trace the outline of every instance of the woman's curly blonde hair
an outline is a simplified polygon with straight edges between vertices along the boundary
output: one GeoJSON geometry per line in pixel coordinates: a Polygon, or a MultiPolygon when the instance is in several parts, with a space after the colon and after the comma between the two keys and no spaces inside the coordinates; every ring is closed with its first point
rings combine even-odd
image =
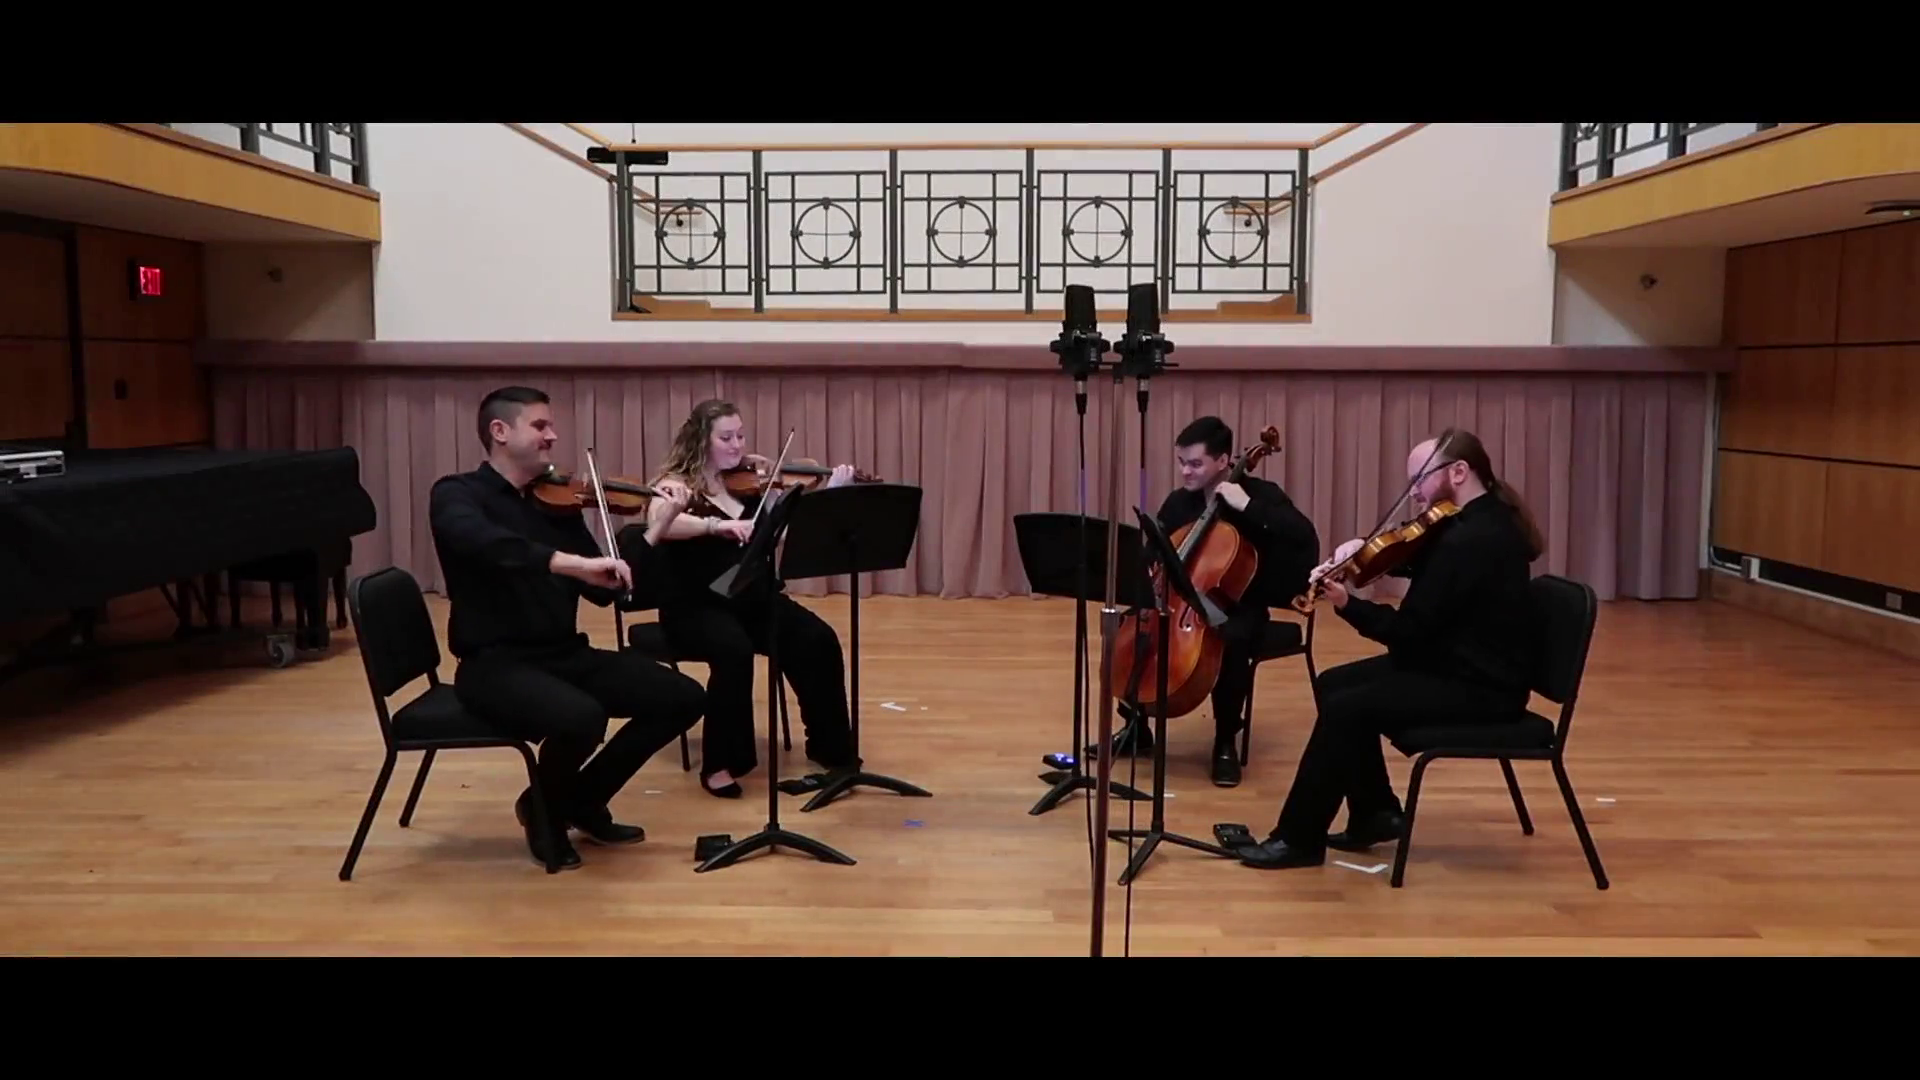
{"type": "Polygon", "coordinates": [[[693,490],[702,490],[714,424],[722,418],[739,415],[739,411],[733,403],[715,398],[698,403],[676,433],[672,446],[655,479],[674,479],[686,484],[693,490]]]}

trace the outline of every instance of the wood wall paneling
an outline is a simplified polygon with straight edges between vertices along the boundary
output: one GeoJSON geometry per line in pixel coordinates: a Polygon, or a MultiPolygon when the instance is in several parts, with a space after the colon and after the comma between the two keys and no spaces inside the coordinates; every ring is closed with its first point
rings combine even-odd
{"type": "Polygon", "coordinates": [[[0,441],[53,440],[63,438],[73,417],[72,346],[67,337],[55,339],[0,339],[0,441]]]}
{"type": "Polygon", "coordinates": [[[1831,413],[1835,387],[1835,348],[1828,346],[1741,351],[1723,401],[1719,436],[1721,448],[1820,457],[1830,456],[1832,437],[1831,413]]]}
{"type": "Polygon", "coordinates": [[[194,363],[191,342],[205,334],[203,251],[198,243],[81,226],[77,232],[82,358],[89,446],[104,450],[211,441],[211,390],[205,372],[194,363]],[[158,266],[163,272],[164,294],[158,298],[135,297],[130,276],[134,264],[158,266]]]}
{"type": "Polygon", "coordinates": [[[1723,331],[1729,344],[1743,347],[1833,344],[1836,336],[1843,244],[1843,234],[1833,233],[1729,250],[1726,271],[1726,314],[1723,331]]]}
{"type": "Polygon", "coordinates": [[[204,309],[200,246],[193,242],[81,226],[77,233],[80,287],[81,332],[84,339],[187,341],[203,336],[204,309]],[[129,279],[130,265],[135,260],[163,269],[166,293],[158,298],[134,299],[129,279]]]}
{"type": "Polygon", "coordinates": [[[66,243],[56,237],[0,230],[0,338],[69,338],[68,294],[66,243]]]}
{"type": "Polygon", "coordinates": [[[1827,483],[1830,464],[1824,461],[1723,450],[1718,453],[1712,534],[1713,545],[1779,562],[1824,569],[1824,548],[1827,517],[1827,483]]]}
{"type": "Polygon", "coordinates": [[[1833,463],[1827,467],[1823,552],[1819,561],[1804,564],[1848,577],[1913,590],[1920,590],[1920,470],[1872,465],[1833,463]]]}
{"type": "Polygon", "coordinates": [[[191,342],[95,341],[85,343],[88,443],[97,449],[123,449],[207,441],[211,428],[211,393],[206,371],[194,363],[191,342]]]}
{"type": "MultiPolygon", "coordinates": [[[[1920,468],[1920,345],[1841,347],[1835,351],[1827,455],[1837,459],[1920,468]]],[[[1807,411],[1812,412],[1814,405],[1809,401],[1807,411]]]]}
{"type": "Polygon", "coordinates": [[[0,230],[0,441],[64,438],[74,417],[71,336],[66,243],[60,237],[0,230]]]}
{"type": "Polygon", "coordinates": [[[1843,240],[1838,287],[1837,341],[1844,343],[1920,342],[1920,220],[1848,231],[1840,234],[1843,240]]]}

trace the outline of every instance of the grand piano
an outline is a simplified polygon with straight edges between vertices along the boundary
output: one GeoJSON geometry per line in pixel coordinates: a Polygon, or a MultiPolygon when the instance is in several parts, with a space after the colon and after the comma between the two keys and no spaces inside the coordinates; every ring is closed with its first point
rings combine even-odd
{"type": "MultiPolygon", "coordinates": [[[[194,631],[194,603],[198,601],[210,629],[218,624],[214,600],[221,579],[285,581],[293,585],[303,647],[325,646],[324,576],[344,567],[353,537],[371,531],[377,522],[373,501],[360,482],[358,457],[351,447],[313,451],[146,450],[69,456],[65,473],[0,484],[0,625],[65,613],[74,620],[55,653],[79,641],[90,644],[92,624],[110,599],[157,588],[166,594],[185,636],[194,631]]],[[[268,637],[269,657],[280,667],[293,658],[286,634],[268,637]]],[[[29,651],[45,660],[45,647],[29,651]]]]}

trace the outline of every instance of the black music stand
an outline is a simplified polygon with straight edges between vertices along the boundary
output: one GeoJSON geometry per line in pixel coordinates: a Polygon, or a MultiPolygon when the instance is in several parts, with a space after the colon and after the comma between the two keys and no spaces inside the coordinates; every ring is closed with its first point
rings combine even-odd
{"type": "MultiPolygon", "coordinates": [[[[1166,831],[1164,818],[1167,693],[1170,615],[1165,597],[1150,599],[1155,628],[1159,692],[1154,709],[1155,737],[1153,809],[1149,829],[1109,830],[1109,838],[1119,842],[1136,838],[1145,841],[1134,852],[1117,883],[1125,885],[1138,876],[1160,842],[1164,841],[1226,858],[1238,858],[1224,847],[1166,831]]],[[[1216,629],[1226,621],[1226,615],[1210,600],[1198,594],[1173,545],[1157,521],[1136,507],[1136,511],[1154,558],[1160,565],[1163,579],[1216,629]]],[[[1136,716],[1141,711],[1134,701],[1136,716]]]]}
{"type": "MultiPolygon", "coordinates": [[[[1040,774],[1040,779],[1051,786],[1029,812],[1033,816],[1043,815],[1076,791],[1097,789],[1097,780],[1084,771],[1083,739],[1084,686],[1091,682],[1085,609],[1091,581],[1104,581],[1107,572],[1106,541],[1108,522],[1066,513],[1030,513],[1017,515],[1013,519],[1024,572],[1034,593],[1075,599],[1081,610],[1076,633],[1074,702],[1071,768],[1040,774]]],[[[1115,604],[1121,608],[1150,606],[1154,603],[1151,585],[1146,573],[1139,530],[1124,524],[1119,526],[1119,560],[1115,604]]],[[[1109,794],[1131,801],[1144,801],[1148,796],[1132,787],[1109,779],[1109,794]]]]}
{"type": "MultiPolygon", "coordinates": [[[[770,619],[767,633],[768,653],[767,743],[769,819],[764,830],[729,845],[695,867],[696,873],[724,867],[757,850],[786,847],[809,854],[824,862],[854,866],[855,860],[821,842],[783,828],[778,819],[780,748],[778,737],[778,709],[780,685],[777,621],[770,619]]],[[[764,575],[771,591],[778,592],[782,585],[776,573],[774,554],[778,540],[794,513],[794,507],[801,502],[802,489],[790,489],[759,520],[750,541],[737,564],[719,576],[711,585],[714,592],[731,599],[739,596],[764,575]]]]}
{"type": "MultiPolygon", "coordinates": [[[[866,483],[812,492],[792,515],[781,563],[781,580],[790,581],[850,575],[850,721],[854,758],[860,760],[859,685],[859,574],[905,568],[915,542],[923,492],[920,487],[898,484],[866,483]]],[[[903,796],[931,797],[931,793],[913,784],[886,776],[855,769],[827,773],[824,785],[802,808],[802,813],[818,809],[858,786],[877,787],[903,796]]]]}

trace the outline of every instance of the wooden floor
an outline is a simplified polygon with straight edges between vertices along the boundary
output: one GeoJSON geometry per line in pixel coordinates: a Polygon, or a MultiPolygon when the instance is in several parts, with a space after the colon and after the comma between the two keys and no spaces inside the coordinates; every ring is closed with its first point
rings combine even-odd
{"type": "MultiPolygon", "coordinates": [[[[404,758],[351,884],[335,876],[380,760],[378,735],[350,630],[327,658],[275,672],[245,648],[192,665],[176,657],[14,681],[0,706],[0,951],[11,954],[544,954],[1085,955],[1089,938],[1088,815],[1082,798],[1035,818],[1040,754],[1066,748],[1071,694],[1071,607],[1064,602],[875,599],[863,605],[865,742],[869,766],[930,787],[930,801],[866,791],[811,815],[783,796],[784,822],[856,857],[850,868],[781,853],[701,876],[692,871],[696,834],[753,832],[765,822],[764,771],[738,802],[704,797],[671,750],[650,763],[614,804],[620,817],[648,828],[647,843],[615,851],[583,846],[584,869],[550,878],[529,861],[509,807],[524,777],[507,750],[442,755],[410,830],[396,826],[415,757],[404,758]]],[[[1389,889],[1388,876],[1340,866],[1267,873],[1180,849],[1164,849],[1132,891],[1133,955],[1348,953],[1508,954],[1920,953],[1920,719],[1911,708],[1920,680],[1912,664],[1717,603],[1606,604],[1568,763],[1614,887],[1596,891],[1545,765],[1517,764],[1538,831],[1523,837],[1493,765],[1444,761],[1431,769],[1405,889],[1389,889]]],[[[1300,663],[1277,661],[1259,675],[1253,763],[1242,787],[1221,791],[1206,781],[1207,714],[1178,721],[1169,752],[1170,827],[1203,838],[1218,820],[1271,824],[1311,717],[1300,663]]],[[[1320,634],[1323,665],[1372,651],[1334,618],[1320,634]]],[[[1109,886],[1109,953],[1126,948],[1127,890],[1109,886]]],[[[611,616],[584,608],[584,624],[610,642],[611,616]]],[[[846,600],[814,603],[844,629],[846,600]]],[[[1366,868],[1391,861],[1385,850],[1344,859],[1366,868]]],[[[1408,763],[1388,755],[1402,792],[1408,763]]],[[[1113,844],[1110,882],[1126,852],[1113,844]]]]}

